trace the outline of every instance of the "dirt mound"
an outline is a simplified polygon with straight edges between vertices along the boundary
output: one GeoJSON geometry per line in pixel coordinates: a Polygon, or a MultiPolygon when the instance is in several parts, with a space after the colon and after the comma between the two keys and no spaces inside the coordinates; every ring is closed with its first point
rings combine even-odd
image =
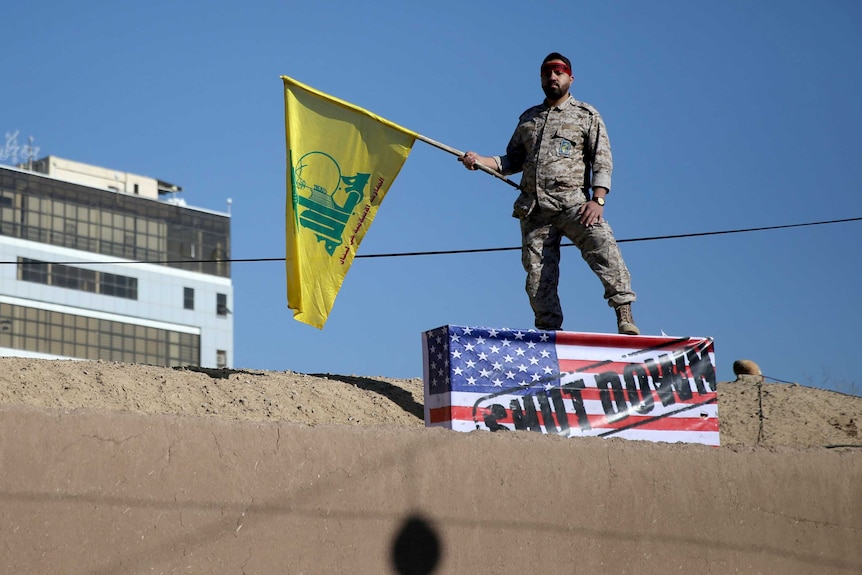
{"type": "MultiPolygon", "coordinates": [[[[0,358],[0,404],[18,404],[51,409],[93,409],[150,414],[169,414],[216,417],[234,420],[277,421],[310,425],[329,424],[362,426],[369,425],[390,425],[423,427],[423,385],[421,379],[396,379],[350,375],[312,374],[235,369],[171,368],[98,361],[88,362],[0,358]]],[[[721,445],[816,447],[862,443],[862,398],[791,384],[762,383],[758,377],[742,376],[737,380],[718,384],[721,445]]]]}

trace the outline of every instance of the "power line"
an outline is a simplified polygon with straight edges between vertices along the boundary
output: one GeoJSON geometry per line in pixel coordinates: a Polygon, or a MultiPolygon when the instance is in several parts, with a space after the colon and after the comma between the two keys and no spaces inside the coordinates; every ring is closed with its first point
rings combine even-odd
{"type": "MultiPolygon", "coordinates": [[[[617,243],[624,243],[676,239],[727,234],[784,229],[789,228],[850,222],[855,221],[862,221],[862,217],[806,223],[741,229],[707,232],[646,237],[617,240],[617,243]]],[[[516,247],[486,248],[463,250],[431,251],[421,252],[412,252],[385,254],[356,255],[356,258],[396,257],[403,256],[438,255],[505,251],[521,251],[521,246],[516,247]]],[[[575,245],[571,243],[564,243],[561,247],[569,247],[575,245]]]]}
{"type": "MultiPolygon", "coordinates": [[[[642,237],[638,238],[619,239],[616,243],[628,243],[723,235],[761,231],[769,231],[792,228],[862,221],[862,217],[794,224],[705,232],[642,237]]],[[[32,264],[49,264],[54,263],[66,265],[101,264],[162,264],[235,263],[262,262],[283,262],[287,258],[251,258],[217,259],[173,260],[145,261],[141,260],[108,262],[88,261],[40,262],[32,262],[32,264]]],[[[485,248],[412,252],[403,252],[376,254],[356,254],[355,259],[370,258],[408,257],[438,255],[449,255],[511,251],[521,251],[520,245],[512,247],[485,248]]],[[[19,262],[0,261],[0,264],[16,264],[19,262]]],[[[561,247],[572,247],[573,243],[564,243],[561,247]]]]}

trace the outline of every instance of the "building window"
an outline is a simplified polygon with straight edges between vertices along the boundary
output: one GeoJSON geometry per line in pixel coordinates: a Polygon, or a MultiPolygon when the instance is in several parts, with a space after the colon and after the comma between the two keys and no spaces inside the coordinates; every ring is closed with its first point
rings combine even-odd
{"type": "Polygon", "coordinates": [[[110,295],[123,298],[137,300],[137,279],[135,278],[101,272],[100,275],[100,292],[104,295],[110,295]]]}
{"type": "Polygon", "coordinates": [[[200,338],[198,334],[184,333],[102,319],[0,303],[0,347],[92,360],[100,359],[121,362],[171,366],[200,365],[200,338]]]}
{"type": "Polygon", "coordinates": [[[217,315],[222,316],[226,316],[229,312],[227,305],[227,298],[226,294],[219,293],[217,296],[217,315]]]}
{"type": "Polygon", "coordinates": [[[88,292],[134,300],[138,300],[137,287],[137,278],[101,272],[55,263],[51,263],[25,258],[18,258],[19,280],[88,292]]]}
{"type": "Polygon", "coordinates": [[[50,275],[52,285],[82,291],[95,292],[95,284],[96,272],[94,271],[55,263],[51,265],[50,275]]]}
{"type": "Polygon", "coordinates": [[[19,280],[44,284],[48,284],[48,267],[47,263],[27,258],[18,258],[19,266],[19,280]]]}
{"type": "Polygon", "coordinates": [[[190,310],[194,310],[194,289],[186,287],[184,290],[184,309],[190,310]]]}
{"type": "Polygon", "coordinates": [[[217,368],[223,368],[227,367],[227,352],[224,350],[217,350],[216,355],[216,364],[217,368]]]}

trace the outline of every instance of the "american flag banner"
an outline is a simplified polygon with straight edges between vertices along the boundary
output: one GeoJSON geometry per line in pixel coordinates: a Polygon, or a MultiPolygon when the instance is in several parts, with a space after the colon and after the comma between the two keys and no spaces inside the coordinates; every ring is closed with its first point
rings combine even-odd
{"type": "Polygon", "coordinates": [[[500,329],[446,325],[423,333],[425,425],[443,427],[459,431],[490,430],[524,430],[573,437],[611,437],[662,442],[686,442],[719,446],[719,430],[713,338],[637,336],[576,332],[500,329]]]}

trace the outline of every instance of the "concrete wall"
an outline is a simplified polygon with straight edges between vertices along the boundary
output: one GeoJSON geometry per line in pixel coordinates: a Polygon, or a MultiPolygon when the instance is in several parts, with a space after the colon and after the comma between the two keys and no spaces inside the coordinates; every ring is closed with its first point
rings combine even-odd
{"type": "Polygon", "coordinates": [[[206,418],[40,410],[16,406],[0,407],[0,574],[233,573],[260,574],[503,573],[862,573],[862,453],[858,450],[753,450],[595,439],[565,439],[526,432],[460,433],[438,429],[322,426],[237,422],[206,418]]]}

